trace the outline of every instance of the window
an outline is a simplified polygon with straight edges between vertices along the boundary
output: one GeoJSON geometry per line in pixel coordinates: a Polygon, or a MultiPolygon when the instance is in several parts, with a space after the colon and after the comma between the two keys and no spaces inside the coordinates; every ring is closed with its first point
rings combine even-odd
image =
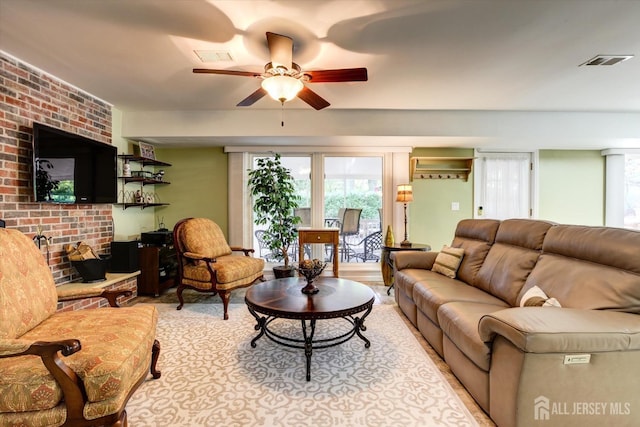
{"type": "MultiPolygon", "coordinates": [[[[381,230],[383,160],[382,156],[326,156],[318,154],[308,156],[286,155],[281,156],[282,164],[290,170],[294,178],[300,199],[300,209],[295,213],[303,219],[303,226],[322,225],[340,227],[339,214],[346,208],[362,209],[359,224],[359,229],[348,236],[348,243],[354,244],[360,241],[370,233],[381,230]],[[321,197],[313,197],[312,187],[322,185],[321,197]],[[312,172],[312,164],[322,169],[320,173],[312,172]],[[314,177],[324,177],[323,183],[314,182],[314,177]]],[[[254,248],[260,248],[259,255],[270,261],[269,253],[260,242],[258,230],[266,227],[253,225],[254,248]]],[[[314,258],[323,257],[323,248],[311,245],[309,255],[314,258]]],[[[344,255],[340,262],[355,262],[356,260],[344,255]]],[[[261,154],[253,157],[252,165],[254,166],[257,159],[265,156],[261,154]]],[[[292,248],[291,254],[295,261],[297,248],[292,248]]]]}
{"type": "MultiPolygon", "coordinates": [[[[300,207],[307,207],[311,206],[311,180],[310,176],[311,168],[311,156],[281,156],[281,164],[289,170],[294,179],[294,183],[297,193],[300,198],[300,207]]],[[[266,246],[262,237],[264,230],[268,227],[265,225],[257,225],[253,224],[253,248],[255,248],[258,256],[265,259],[268,262],[274,262],[275,260],[272,254],[266,246]]],[[[309,208],[304,208],[300,211],[305,211],[309,213],[306,215],[300,212],[295,213],[303,219],[301,226],[310,226],[309,208]]],[[[298,249],[296,245],[292,245],[288,253],[295,262],[297,257],[298,249]]],[[[263,155],[255,155],[252,159],[252,169],[256,167],[257,160],[267,156],[263,155]]]]}
{"type": "Polygon", "coordinates": [[[475,206],[476,216],[482,218],[500,219],[515,218],[528,218],[532,216],[532,168],[532,153],[524,152],[520,153],[492,152],[490,153],[477,153],[477,159],[475,163],[475,206]]]}
{"type": "Polygon", "coordinates": [[[337,157],[333,156],[324,158],[324,219],[338,218],[340,208],[351,208],[362,209],[360,220],[360,231],[358,237],[363,238],[372,232],[381,230],[381,224],[380,211],[382,207],[382,157],[337,157]]]}
{"type": "MultiPolygon", "coordinates": [[[[395,202],[394,190],[396,185],[408,182],[410,147],[399,146],[375,148],[333,147],[311,147],[279,146],[278,150],[284,160],[291,157],[306,158],[310,161],[310,172],[304,171],[305,177],[310,175],[308,191],[309,195],[312,227],[323,227],[326,218],[330,218],[331,211],[325,212],[325,180],[335,180],[331,172],[325,177],[325,157],[354,159],[371,158],[378,159],[381,177],[379,186],[372,183],[369,170],[352,170],[361,176],[353,177],[355,186],[361,185],[360,179],[364,176],[367,187],[380,194],[381,208],[377,214],[373,212],[370,226],[379,225],[381,216],[383,230],[389,225],[398,230],[402,228],[402,206],[395,202]]],[[[257,254],[259,248],[255,240],[252,207],[247,181],[247,172],[252,166],[254,156],[268,156],[272,149],[255,146],[229,146],[224,148],[228,156],[229,187],[228,242],[232,245],[255,248],[257,254]]],[[[356,262],[352,259],[349,263],[340,264],[340,277],[358,280],[380,280],[381,276],[379,263],[371,262],[356,262]]],[[[322,252],[322,245],[311,245],[317,247],[322,252]]]]}

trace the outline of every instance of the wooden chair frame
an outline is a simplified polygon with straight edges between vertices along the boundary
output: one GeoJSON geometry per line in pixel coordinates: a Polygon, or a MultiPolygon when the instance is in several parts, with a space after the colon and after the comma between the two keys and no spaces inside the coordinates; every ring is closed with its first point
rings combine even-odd
{"type": "MultiPolygon", "coordinates": [[[[205,293],[219,294],[223,303],[224,315],[224,320],[228,320],[228,307],[231,294],[231,290],[227,290],[217,289],[218,281],[216,271],[211,266],[217,262],[216,258],[210,258],[198,256],[186,252],[183,243],[179,237],[180,231],[185,222],[193,218],[185,218],[176,223],[173,230],[173,239],[178,261],[178,281],[177,294],[179,302],[177,310],[181,310],[184,305],[184,300],[182,294],[185,289],[192,289],[198,292],[205,293]],[[208,289],[203,289],[187,284],[183,284],[183,264],[186,258],[190,261],[204,261],[210,274],[211,280],[211,287],[208,289]]],[[[249,256],[256,251],[253,249],[229,246],[233,252],[243,252],[245,256],[249,256]]],[[[246,287],[250,286],[253,282],[240,286],[233,289],[246,287]]],[[[260,276],[258,280],[265,281],[264,276],[260,276]]]]}
{"type": "MultiPolygon", "coordinates": [[[[0,356],[2,358],[30,355],[39,356],[47,369],[59,384],[63,394],[63,400],[66,408],[67,416],[63,426],[83,427],[88,426],[102,426],[123,427],[127,426],[126,404],[135,391],[146,380],[146,373],[139,378],[126,397],[122,406],[117,412],[95,419],[86,419],[83,414],[83,410],[88,401],[84,385],[80,377],[65,363],[58,353],[64,356],[69,356],[81,350],[81,343],[77,338],[57,341],[41,341],[33,343],[28,349],[20,353],[0,356]]],[[[132,290],[115,290],[111,291],[105,290],[98,294],[89,296],[61,298],[60,301],[78,300],[87,298],[100,297],[107,299],[111,307],[118,307],[117,298],[121,296],[132,296],[132,290]]],[[[154,340],[150,370],[154,379],[160,378],[161,373],[156,367],[160,351],[160,345],[158,340],[154,340]]]]}

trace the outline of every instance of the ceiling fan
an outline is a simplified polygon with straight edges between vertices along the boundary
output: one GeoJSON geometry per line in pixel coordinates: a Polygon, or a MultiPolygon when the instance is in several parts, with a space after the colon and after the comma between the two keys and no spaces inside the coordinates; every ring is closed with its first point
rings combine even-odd
{"type": "Polygon", "coordinates": [[[237,106],[243,107],[252,105],[263,97],[268,94],[274,99],[283,103],[297,97],[317,110],[321,110],[331,104],[306,86],[305,83],[347,82],[358,81],[368,81],[367,68],[358,68],[306,71],[302,71],[299,65],[292,62],[293,50],[293,38],[267,31],[266,36],[272,62],[266,64],[262,73],[245,71],[193,68],[193,73],[218,74],[253,77],[262,79],[261,87],[240,102],[237,106]]]}

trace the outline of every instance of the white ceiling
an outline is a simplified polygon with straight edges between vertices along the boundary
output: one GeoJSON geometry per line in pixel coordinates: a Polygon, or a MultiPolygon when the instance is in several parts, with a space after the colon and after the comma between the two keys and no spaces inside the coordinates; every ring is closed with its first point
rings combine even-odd
{"type": "MultiPolygon", "coordinates": [[[[537,129],[519,120],[504,119],[504,112],[555,114],[543,122],[557,129],[539,135],[536,145],[563,148],[640,147],[640,99],[640,1],[590,0],[235,0],[231,1],[179,0],[0,0],[0,49],[110,103],[123,112],[124,134],[162,144],[273,144],[274,139],[293,144],[338,144],[348,140],[355,145],[377,138],[387,145],[396,134],[412,145],[472,146],[497,144],[537,129]],[[261,72],[269,57],[265,36],[267,30],[294,38],[294,60],[305,70],[360,67],[368,68],[369,82],[315,84],[310,87],[332,104],[326,110],[316,111],[298,99],[285,105],[285,128],[280,127],[280,105],[267,96],[250,107],[235,107],[237,103],[259,87],[259,80],[247,77],[192,74],[192,68],[218,68],[261,72]],[[383,125],[385,114],[414,113],[430,126],[413,125],[407,134],[392,123],[383,125]],[[597,54],[636,55],[631,59],[611,67],[578,67],[597,54]],[[554,137],[564,126],[569,113],[598,128],[575,132],[563,138],[554,137]],[[202,63],[194,53],[196,49],[229,51],[233,62],[202,63]],[[152,119],[158,111],[172,121],[162,129],[140,126],[141,118],[152,119]],[[495,130],[469,129],[468,118],[485,117],[495,130]],[[376,125],[349,131],[355,116],[376,125]],[[219,126],[198,126],[196,115],[218,121],[219,126]],[[444,119],[441,133],[432,121],[444,119]]],[[[531,139],[525,137],[512,143],[530,147],[531,139]]]]}

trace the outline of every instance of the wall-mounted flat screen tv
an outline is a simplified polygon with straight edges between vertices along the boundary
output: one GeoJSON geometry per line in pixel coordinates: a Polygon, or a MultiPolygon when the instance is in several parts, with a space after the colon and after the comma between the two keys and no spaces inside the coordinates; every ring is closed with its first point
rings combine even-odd
{"type": "Polygon", "coordinates": [[[37,202],[80,204],[87,203],[117,203],[117,147],[41,124],[34,122],[33,133],[33,163],[35,198],[37,202]]]}

